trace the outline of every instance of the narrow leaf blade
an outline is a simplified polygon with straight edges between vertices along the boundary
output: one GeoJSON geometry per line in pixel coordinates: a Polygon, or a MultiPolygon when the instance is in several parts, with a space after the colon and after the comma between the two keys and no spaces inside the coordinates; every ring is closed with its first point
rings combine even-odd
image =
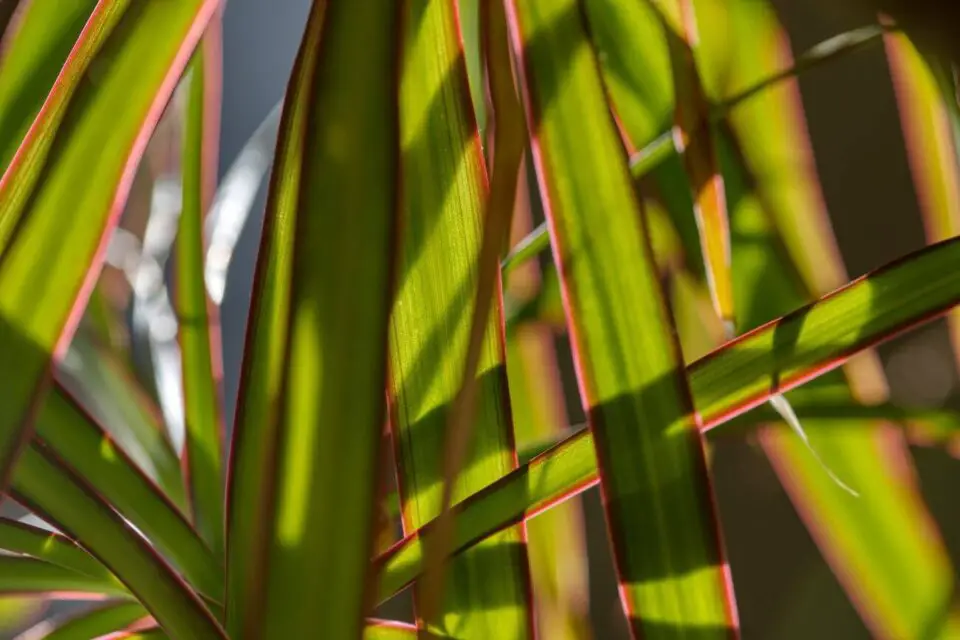
{"type": "Polygon", "coordinates": [[[388,10],[374,2],[314,2],[288,90],[259,261],[245,358],[229,489],[227,624],[232,637],[296,637],[305,629],[322,628],[328,638],[357,638],[368,603],[367,575],[372,551],[380,441],[385,420],[384,399],[387,331],[393,264],[399,146],[396,118],[398,7],[388,10]]]}
{"type": "Polygon", "coordinates": [[[157,555],[149,545],[100,498],[59,462],[55,455],[45,448],[32,446],[25,450],[19,461],[12,485],[15,498],[76,539],[105,564],[170,632],[180,637],[224,638],[223,631],[199,598],[182,580],[176,572],[157,555]]]}
{"type": "MultiPolygon", "coordinates": [[[[960,303],[960,277],[948,266],[960,258],[960,239],[954,239],[915,253],[863,277],[811,304],[758,328],[689,365],[687,373],[695,403],[704,409],[703,429],[736,429],[731,419],[765,403],[773,392],[785,392],[841,366],[847,358],[907,329],[940,316],[960,303]],[[798,336],[791,349],[778,348],[777,335],[798,336]],[[902,309],[899,303],[926,283],[930,288],[902,309]],[[865,312],[850,315],[859,308],[865,312]]],[[[580,430],[478,493],[471,495],[458,504],[457,530],[453,548],[458,550],[525,517],[531,517],[597,483],[593,438],[588,430],[580,430]]],[[[377,559],[381,577],[379,599],[385,599],[414,580],[422,569],[421,531],[409,535],[377,559]]],[[[803,416],[807,405],[797,401],[797,409],[803,416]]]]}
{"type": "Polygon", "coordinates": [[[222,374],[219,340],[219,322],[217,310],[208,298],[204,280],[204,218],[212,199],[216,179],[221,55],[218,23],[208,29],[189,66],[189,95],[185,122],[183,159],[183,202],[176,246],[177,281],[176,292],[182,365],[186,443],[184,449],[185,466],[194,523],[217,557],[222,555],[224,543],[224,494],[222,458],[223,438],[220,385],[222,374]]]}
{"type": "MultiPolygon", "coordinates": [[[[400,101],[404,201],[398,295],[391,321],[391,425],[395,445],[404,531],[413,531],[442,511],[444,488],[446,426],[454,411],[467,361],[480,349],[474,384],[474,428],[457,482],[450,487],[453,502],[493,481],[516,467],[511,418],[506,396],[499,280],[493,272],[492,314],[475,308],[480,284],[481,226],[495,221],[494,216],[509,219],[512,196],[510,167],[518,162],[517,140],[500,141],[502,133],[516,135],[516,122],[509,120],[510,112],[498,112],[495,166],[503,172],[485,221],[483,215],[486,179],[476,126],[470,106],[466,72],[454,4],[442,0],[412,0],[404,3],[406,22],[400,101]],[[478,315],[483,340],[471,346],[471,317],[478,315]]],[[[483,638],[501,634],[519,638],[532,635],[524,529],[520,525],[477,547],[447,568],[448,584],[438,611],[429,611],[428,592],[417,598],[419,623],[432,631],[470,638],[483,638]]],[[[506,236],[493,239],[493,259],[506,236]]],[[[438,526],[438,540],[446,532],[438,526]]]]}
{"type": "Polygon", "coordinates": [[[51,356],[64,354],[102,262],[105,234],[116,222],[127,194],[134,169],[149,136],[199,35],[217,4],[216,0],[191,0],[186,2],[138,4],[128,15],[128,2],[100,2],[61,72],[57,87],[49,97],[0,182],[0,350],[20,365],[15,373],[6,372],[3,380],[8,399],[0,413],[0,484],[4,483],[39,394],[49,379],[51,356]],[[89,77],[95,61],[96,83],[89,77]]]}
{"type": "Polygon", "coordinates": [[[597,67],[576,2],[511,2],[511,29],[520,64],[535,163],[561,281],[581,395],[595,441],[608,521],[624,604],[633,633],[658,637],[692,630],[718,636],[736,634],[737,622],[701,442],[668,312],[662,298],[648,238],[644,233],[625,155],[609,113],[597,67]]]}

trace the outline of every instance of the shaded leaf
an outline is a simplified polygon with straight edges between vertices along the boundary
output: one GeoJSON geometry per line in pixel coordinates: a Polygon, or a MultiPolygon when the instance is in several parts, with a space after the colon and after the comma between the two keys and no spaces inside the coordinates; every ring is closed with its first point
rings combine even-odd
{"type": "Polygon", "coordinates": [[[359,634],[368,598],[368,559],[372,550],[380,444],[384,421],[386,338],[393,265],[393,234],[397,204],[396,55],[400,13],[371,2],[314,3],[288,89],[255,283],[228,486],[227,626],[233,637],[294,637],[306,629],[323,628],[326,638],[354,638],[359,634]]]}
{"type": "Polygon", "coordinates": [[[520,68],[535,163],[561,281],[581,397],[596,446],[607,519],[624,607],[634,634],[671,635],[694,629],[720,635],[735,633],[737,622],[700,438],[668,309],[664,303],[649,241],[644,229],[625,154],[609,114],[601,81],[576,2],[530,1],[512,3],[511,28],[520,68]]]}
{"type": "Polygon", "coordinates": [[[222,372],[219,338],[219,321],[217,309],[208,298],[204,278],[204,219],[211,202],[216,181],[220,82],[220,25],[212,25],[207,31],[189,66],[189,94],[185,120],[182,163],[183,181],[183,201],[176,246],[176,300],[182,361],[183,397],[185,431],[184,462],[194,523],[216,556],[222,556],[224,543],[223,426],[220,387],[222,372]]]}

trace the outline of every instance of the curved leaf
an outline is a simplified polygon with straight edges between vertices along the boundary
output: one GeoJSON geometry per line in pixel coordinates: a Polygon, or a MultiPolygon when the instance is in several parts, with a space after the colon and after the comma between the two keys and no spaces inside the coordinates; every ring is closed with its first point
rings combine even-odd
{"type": "Polygon", "coordinates": [[[106,568],[68,537],[18,521],[0,518],[0,549],[26,555],[80,573],[103,580],[115,580],[106,568]]]}
{"type": "MultiPolygon", "coordinates": [[[[56,452],[57,456],[121,514],[148,537],[152,543],[172,560],[198,590],[215,600],[223,598],[222,567],[183,516],[137,468],[70,396],[56,390],[48,394],[37,419],[37,439],[56,452]]],[[[48,510],[58,520],[59,513],[52,504],[48,510]]]]}
{"type": "MultiPolygon", "coordinates": [[[[726,429],[731,419],[764,403],[775,392],[785,392],[838,367],[851,356],[901,332],[943,314],[960,303],[960,276],[948,266],[960,260],[960,237],[919,251],[862,277],[817,301],[734,340],[688,366],[687,373],[695,404],[704,412],[703,429],[726,429]],[[786,346],[778,335],[798,338],[786,346]]],[[[531,517],[597,483],[592,435],[582,429],[491,485],[463,500],[457,507],[457,527],[452,548],[461,549],[525,517],[531,517]]],[[[376,560],[381,574],[379,598],[384,600],[420,575],[422,558],[420,530],[407,536],[376,560]]]]}
{"type": "Polygon", "coordinates": [[[198,597],[134,530],[76,476],[62,465],[52,452],[42,446],[27,447],[18,463],[12,486],[14,497],[55,526],[78,540],[122,581],[126,586],[169,631],[184,638],[224,638],[222,630],[198,597]]]}
{"type": "Polygon", "coordinates": [[[511,27],[518,58],[535,162],[561,283],[581,397],[596,446],[606,513],[624,608],[633,633],[656,637],[696,632],[712,636],[735,634],[738,624],[700,437],[670,316],[663,299],[656,268],[624,152],[609,112],[597,66],[576,1],[513,1],[511,27]]]}
{"type": "Polygon", "coordinates": [[[192,0],[180,2],[133,3],[100,1],[61,71],[56,84],[0,182],[0,350],[19,365],[15,372],[5,371],[2,380],[7,399],[0,412],[0,486],[5,481],[34,406],[49,378],[51,357],[64,353],[103,260],[104,235],[117,221],[139,156],[199,35],[218,3],[214,0],[192,0]]]}

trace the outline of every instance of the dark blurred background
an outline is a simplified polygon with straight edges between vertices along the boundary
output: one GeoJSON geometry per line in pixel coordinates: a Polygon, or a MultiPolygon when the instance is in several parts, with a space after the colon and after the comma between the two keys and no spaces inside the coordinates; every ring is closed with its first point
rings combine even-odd
{"type": "MultiPolygon", "coordinates": [[[[925,245],[921,222],[903,146],[898,115],[883,48],[877,44],[801,75],[799,79],[820,176],[849,275],[855,276],[925,245]]],[[[779,485],[761,450],[749,441],[717,440],[713,469],[745,638],[869,638],[869,634],[823,560],[779,485]]],[[[305,20],[310,0],[230,0],[225,13],[224,70],[221,170],[226,168],[251,134],[282,95],[305,20]]],[[[939,322],[884,345],[880,350],[894,398],[910,405],[957,406],[955,365],[944,324],[939,322]]],[[[256,217],[244,231],[229,278],[222,313],[227,400],[232,416],[252,274],[265,193],[260,193],[256,217]]],[[[625,637],[596,490],[585,495],[591,584],[591,614],[596,639],[625,637]]],[[[773,0],[792,40],[795,54],[828,37],[873,21],[871,12],[828,0],[773,0]]],[[[927,489],[925,495],[956,565],[960,564],[960,518],[951,494],[942,487],[960,486],[960,463],[938,448],[914,449],[921,482],[927,489]]],[[[404,612],[402,604],[390,613],[404,612]]]]}

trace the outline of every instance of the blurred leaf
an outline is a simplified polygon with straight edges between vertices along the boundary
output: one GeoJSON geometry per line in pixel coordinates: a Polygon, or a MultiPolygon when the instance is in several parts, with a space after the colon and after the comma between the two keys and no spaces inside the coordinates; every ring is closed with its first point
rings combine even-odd
{"type": "MultiPolygon", "coordinates": [[[[584,637],[589,626],[587,615],[588,603],[587,555],[584,541],[582,508],[578,503],[571,502],[527,523],[528,549],[537,626],[543,637],[572,639],[584,637]]],[[[554,444],[563,437],[567,421],[563,387],[554,346],[554,332],[547,324],[523,323],[507,330],[507,377],[520,463],[527,462],[532,456],[524,456],[530,445],[549,440],[554,444]]],[[[543,283],[539,266],[531,261],[520,265],[508,275],[505,296],[521,300],[535,293],[543,283]]],[[[532,220],[528,191],[524,189],[518,195],[514,215],[512,236],[523,236],[530,231],[532,220]]]]}
{"type": "Polygon", "coordinates": [[[209,242],[205,262],[205,279],[208,293],[213,302],[219,305],[223,302],[229,268],[234,256],[236,245],[253,209],[256,197],[265,176],[273,161],[282,107],[282,101],[275,105],[247,141],[220,181],[205,225],[209,242]]]}
{"type": "Polygon", "coordinates": [[[111,602],[106,604],[93,607],[80,613],[55,622],[53,628],[43,636],[44,640],[84,640],[101,637],[127,628],[133,624],[149,616],[149,614],[141,604],[133,602],[111,602]]]}
{"type": "Polygon", "coordinates": [[[216,179],[219,133],[221,45],[219,24],[214,23],[208,29],[189,66],[189,93],[185,119],[182,162],[183,184],[183,200],[176,245],[176,303],[181,351],[185,426],[184,467],[189,486],[190,505],[195,525],[216,556],[222,557],[224,544],[223,426],[220,387],[222,372],[219,338],[219,320],[217,310],[208,298],[204,278],[204,218],[212,200],[216,179]]]}
{"type": "MultiPolygon", "coordinates": [[[[906,145],[907,155],[923,218],[926,237],[930,243],[960,235],[960,168],[951,119],[956,116],[946,104],[936,78],[936,70],[929,65],[905,35],[889,34],[884,39],[906,145]]],[[[953,312],[948,318],[954,350],[960,360],[960,314],[953,312]]]]}
{"type": "MultiPolygon", "coordinates": [[[[71,397],[57,390],[48,394],[37,418],[37,437],[34,442],[40,441],[51,448],[61,460],[75,472],[127,520],[145,534],[154,545],[172,560],[199,591],[215,600],[220,600],[223,594],[222,567],[178,509],[170,503],[158,488],[152,484],[71,397]]],[[[49,514],[60,520],[59,511],[52,511],[56,504],[49,507],[49,514]]]]}
{"type": "Polygon", "coordinates": [[[30,556],[54,565],[103,580],[115,580],[106,568],[68,537],[18,521],[0,518],[0,549],[30,556]]]}
{"type": "Polygon", "coordinates": [[[99,2],[64,66],[57,84],[0,181],[0,350],[19,365],[15,372],[5,371],[3,383],[7,399],[0,414],[0,486],[4,482],[36,401],[48,378],[52,354],[63,355],[102,262],[105,233],[114,226],[122,208],[136,163],[196,40],[218,3],[214,0],[191,0],[182,2],[138,3],[128,11],[128,2],[99,2]]]}
{"type": "Polygon", "coordinates": [[[0,555],[0,594],[44,593],[48,592],[61,594],[74,593],[84,596],[94,594],[105,596],[130,597],[123,585],[113,580],[73,571],[69,569],[32,558],[0,555]]]}
{"type": "Polygon", "coordinates": [[[314,3],[288,89],[256,278],[231,463],[228,510],[227,625],[233,637],[295,637],[305,629],[324,629],[324,638],[352,638],[358,636],[369,596],[366,581],[373,537],[380,441],[384,423],[385,365],[397,191],[396,57],[400,13],[371,2],[314,3]]]}
{"type": "Polygon", "coordinates": [[[718,163],[709,106],[694,57],[694,52],[699,40],[697,15],[692,0],[652,0],[666,14],[677,12],[678,24],[664,17],[667,45],[670,56],[675,88],[675,135],[678,150],[682,153],[687,176],[693,195],[692,211],[696,221],[708,287],[715,311],[724,324],[728,336],[735,336],[734,303],[730,264],[730,235],[724,186],[718,163]]]}
{"type": "MultiPolygon", "coordinates": [[[[520,149],[515,138],[508,145],[501,136],[516,135],[518,123],[502,110],[497,113],[494,164],[503,174],[494,186],[486,225],[499,215],[499,229],[485,232],[495,244],[481,249],[485,179],[482,154],[466,90],[466,73],[453,5],[445,0],[412,0],[406,3],[405,55],[400,94],[404,208],[398,295],[391,322],[391,425],[394,435],[404,530],[413,531],[442,511],[448,463],[443,446],[450,432],[444,428],[461,414],[476,421],[472,442],[466,442],[461,472],[449,495],[455,501],[511,471],[516,463],[506,386],[499,304],[486,314],[477,302],[481,287],[499,289],[499,281],[480,281],[492,274],[478,274],[481,252],[495,264],[506,233],[503,217],[509,219],[520,149]],[[477,363],[473,387],[475,412],[465,411],[459,393],[466,368],[475,355],[477,363]],[[476,314],[484,331],[471,333],[471,319],[476,314]]],[[[528,609],[528,582],[524,530],[518,526],[471,550],[448,568],[449,583],[439,610],[430,611],[428,591],[417,592],[418,620],[432,630],[468,638],[532,636],[532,616],[528,609]]],[[[503,75],[489,77],[498,106],[504,104],[503,75]]],[[[443,520],[437,528],[437,547],[445,550],[443,520]]],[[[491,55],[498,42],[491,40],[491,55]]]]}
{"type": "MultiPolygon", "coordinates": [[[[630,156],[630,170],[634,178],[638,180],[650,173],[666,159],[675,155],[676,151],[672,135],[668,133],[660,136],[643,148],[630,156]]],[[[502,260],[501,265],[504,275],[508,274],[511,270],[549,248],[548,223],[543,222],[520,239],[515,241],[508,255],[502,260]]],[[[655,253],[659,261],[663,252],[665,258],[677,250],[678,246],[669,222],[658,212],[649,216],[648,227],[655,253]]]]}
{"type": "MultiPolygon", "coordinates": [[[[418,637],[416,626],[397,622],[373,619],[375,620],[368,620],[363,635],[364,640],[412,640],[418,637]]],[[[438,638],[447,637],[445,636],[431,636],[438,638]]]]}
{"type": "MultiPolygon", "coordinates": [[[[923,249],[856,280],[816,302],[746,334],[691,364],[686,370],[694,400],[703,413],[703,428],[724,430],[733,418],[764,403],[775,391],[785,392],[841,366],[848,357],[900,332],[937,317],[960,302],[960,277],[948,266],[960,259],[960,237],[923,249]]],[[[503,527],[534,515],[596,483],[596,461],[591,434],[581,430],[484,489],[464,499],[457,509],[457,525],[453,548],[460,549],[503,527]]],[[[376,560],[381,573],[379,599],[385,599],[414,580],[420,572],[422,531],[408,532],[405,538],[376,560]]],[[[805,411],[800,395],[805,389],[797,392],[797,411],[805,411]]],[[[840,389],[836,380],[825,389],[840,389]]]]}
{"type": "MultiPolygon", "coordinates": [[[[58,366],[55,383],[58,393],[75,398],[104,428],[113,440],[163,492],[179,508],[185,508],[185,494],[179,461],[162,425],[159,410],[122,361],[81,331],[75,337],[65,358],[58,366]]],[[[52,402],[48,396],[43,403],[52,402]]]]}
{"type": "Polygon", "coordinates": [[[42,596],[25,596],[21,597],[3,596],[0,600],[0,633],[12,635],[29,623],[42,613],[46,605],[46,598],[42,596]]]}
{"type": "Polygon", "coordinates": [[[641,212],[633,190],[627,160],[609,114],[602,85],[576,1],[548,2],[532,0],[514,3],[511,27],[519,59],[536,166],[562,284],[582,401],[595,437],[607,517],[625,610],[634,633],[658,637],[695,632],[718,636],[734,633],[738,623],[726,570],[701,442],[668,309],[663,301],[648,236],[642,232],[641,212]]]}
{"type": "MultiPolygon", "coordinates": [[[[139,534],[110,508],[108,504],[77,476],[60,462],[52,451],[40,446],[32,446],[25,449],[19,460],[11,487],[14,498],[78,541],[105,565],[137,598],[165,628],[179,637],[201,638],[221,638],[225,637],[216,621],[197,596],[139,534]]],[[[123,593],[123,589],[118,587],[111,593],[123,593]]],[[[2,571],[1,575],[12,575],[10,571],[2,571]]]]}
{"type": "MultiPolygon", "coordinates": [[[[0,173],[5,171],[53,86],[65,62],[98,0],[77,0],[65,3],[60,0],[32,0],[20,3],[23,7],[14,31],[4,35],[4,53],[0,58],[0,173]]],[[[2,4],[5,8],[19,3],[7,1],[2,4]]]]}
{"type": "MultiPolygon", "coordinates": [[[[760,438],[773,465],[815,541],[875,636],[895,638],[925,636],[947,605],[952,589],[952,573],[947,556],[915,484],[910,481],[908,450],[901,434],[879,423],[869,428],[842,431],[823,428],[809,432],[812,446],[836,474],[862,494],[857,500],[840,491],[812,457],[804,444],[785,429],[769,429],[760,438]],[[917,535],[918,526],[925,529],[925,534],[917,535]]],[[[758,324],[774,313],[786,311],[802,300],[792,278],[776,253],[774,239],[758,200],[744,193],[742,182],[737,185],[731,170],[725,172],[734,213],[734,270],[755,285],[742,291],[743,308],[752,310],[744,319],[750,325],[758,324]]],[[[920,299],[933,295],[925,282],[917,282],[917,296],[905,295],[893,304],[901,310],[908,310],[920,299]]],[[[812,311],[798,333],[779,339],[782,349],[818,328],[812,311]]],[[[848,308],[847,322],[855,325],[854,314],[872,308],[868,313],[882,313],[877,297],[862,300],[858,309],[848,308]]],[[[815,384],[836,384],[844,379],[837,372],[815,384]]],[[[953,246],[952,242],[933,246],[925,255],[953,246]]],[[[888,288],[877,279],[875,294],[888,288]]],[[[828,330],[819,332],[821,338],[830,339],[828,330]]]]}

